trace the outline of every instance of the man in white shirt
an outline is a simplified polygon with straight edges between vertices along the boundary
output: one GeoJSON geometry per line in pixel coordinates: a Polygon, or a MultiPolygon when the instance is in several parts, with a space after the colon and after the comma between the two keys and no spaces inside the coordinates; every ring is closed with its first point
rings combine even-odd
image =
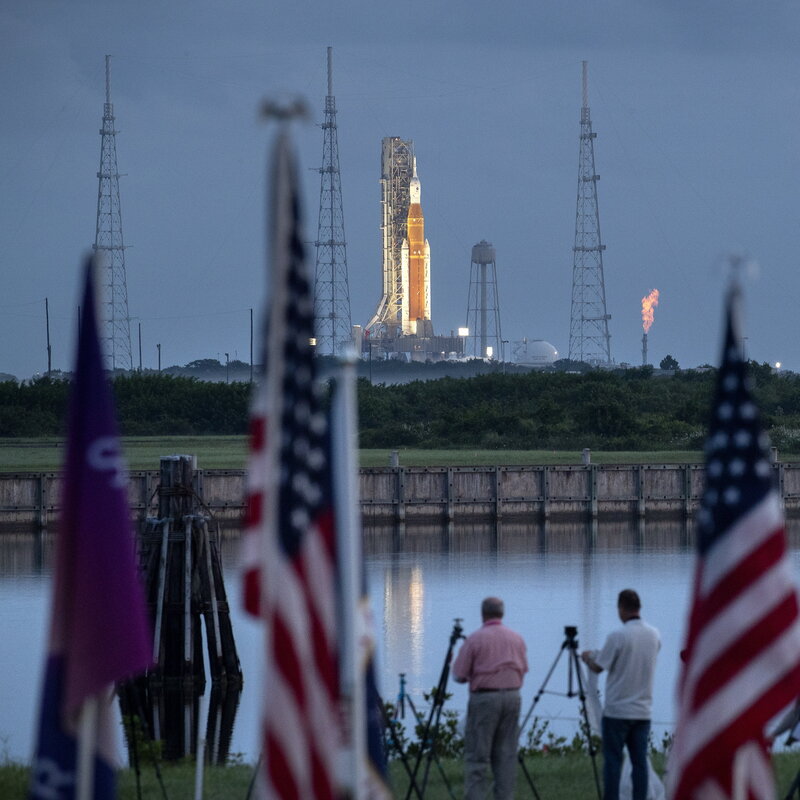
{"type": "Polygon", "coordinates": [[[647,800],[648,765],[647,758],[655,665],[661,639],[657,630],[643,621],[640,616],[641,603],[637,593],[631,589],[624,589],[618,595],[618,613],[624,627],[609,634],[601,652],[585,651],[580,656],[590,669],[597,673],[607,670],[602,727],[604,766],[604,800],[618,800],[623,749],[627,747],[632,766],[633,800],[647,800]]]}

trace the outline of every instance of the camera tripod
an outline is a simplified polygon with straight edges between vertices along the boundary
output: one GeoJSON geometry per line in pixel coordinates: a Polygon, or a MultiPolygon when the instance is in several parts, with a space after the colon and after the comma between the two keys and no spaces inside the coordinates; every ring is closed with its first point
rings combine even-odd
{"type": "Polygon", "coordinates": [[[792,800],[795,796],[795,792],[799,798],[800,796],[800,770],[799,770],[792,783],[784,799],[785,800],[792,800]]]}
{"type": "MultiPolygon", "coordinates": [[[[546,693],[569,697],[578,696],[580,702],[581,714],[586,733],[589,753],[591,759],[598,800],[602,800],[602,792],[596,762],[596,749],[592,740],[580,662],[578,655],[577,626],[564,626],[565,638],[552,665],[535,696],[529,709],[520,727],[520,736],[526,727],[535,708],[542,696],[546,693]],[[568,680],[566,693],[552,691],[548,692],[546,687],[561,657],[566,651],[568,660],[568,680]]],[[[536,789],[532,778],[525,764],[523,754],[520,749],[518,757],[527,781],[536,799],[542,800],[536,789]]]]}
{"type": "Polygon", "coordinates": [[[446,690],[455,644],[463,637],[462,618],[455,618],[454,624],[439,681],[432,697],[432,703],[427,721],[420,739],[420,744],[405,800],[409,800],[413,791],[416,791],[419,797],[424,792],[427,785],[431,761],[438,760],[436,754],[436,740],[439,730],[439,725],[445,700],[446,690]],[[416,780],[423,758],[426,763],[420,788],[416,780]]]}

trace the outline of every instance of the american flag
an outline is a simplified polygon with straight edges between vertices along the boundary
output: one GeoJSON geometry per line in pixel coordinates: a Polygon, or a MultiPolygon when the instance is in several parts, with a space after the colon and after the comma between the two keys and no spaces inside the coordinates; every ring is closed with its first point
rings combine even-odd
{"type": "Polygon", "coordinates": [[[739,322],[740,291],[734,284],[727,299],[724,346],[706,448],[706,486],[697,520],[698,551],[684,665],[678,688],[678,720],[669,765],[670,796],[675,800],[774,798],[775,788],[764,735],[765,723],[800,695],[800,631],[797,596],[788,559],[783,516],[770,465],[768,436],[762,430],[744,357],[739,322]]]}
{"type": "Polygon", "coordinates": [[[338,583],[340,595],[340,672],[342,705],[346,733],[342,763],[342,792],[353,800],[390,800],[383,740],[381,702],[375,678],[375,626],[367,589],[366,571],[364,567],[358,485],[358,441],[355,354],[343,360],[331,385],[331,411],[330,418],[333,474],[331,483],[334,497],[338,560],[338,583]]]}
{"type": "Polygon", "coordinates": [[[294,156],[285,130],[276,140],[271,185],[271,253],[267,319],[264,340],[265,375],[254,396],[251,412],[251,447],[248,469],[248,502],[244,541],[246,609],[264,620],[265,638],[263,703],[261,731],[262,772],[259,785],[262,797],[319,800],[335,797],[335,769],[340,740],[339,733],[335,576],[336,558],[329,478],[327,422],[316,389],[312,346],[314,310],[300,229],[300,204],[294,156]]]}

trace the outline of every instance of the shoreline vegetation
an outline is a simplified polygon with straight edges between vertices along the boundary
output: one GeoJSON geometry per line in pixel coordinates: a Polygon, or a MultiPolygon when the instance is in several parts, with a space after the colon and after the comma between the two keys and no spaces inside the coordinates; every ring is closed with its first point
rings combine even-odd
{"type": "MultiPolygon", "coordinates": [[[[542,798],[594,798],[596,791],[589,755],[572,753],[564,755],[539,755],[526,757],[525,764],[542,798]]],[[[227,766],[206,766],[204,776],[204,800],[246,800],[253,776],[253,765],[235,763],[227,766]]],[[[463,763],[460,759],[442,758],[441,769],[432,761],[425,797],[429,800],[445,800],[452,797],[441,774],[444,774],[457,797],[463,790],[463,763]]],[[[194,796],[195,765],[191,760],[182,763],[160,765],[167,797],[171,800],[191,800],[194,796]]],[[[0,796],[7,800],[23,800],[27,796],[29,768],[19,763],[0,763],[0,796]]],[[[800,758],[795,751],[773,753],[777,797],[785,796],[800,767],[800,758]]],[[[151,764],[142,763],[140,767],[142,797],[162,797],[162,791],[151,764]]],[[[118,794],[119,800],[137,800],[136,775],[133,769],[125,768],[119,771],[118,794]]],[[[408,780],[401,762],[396,760],[390,763],[390,778],[393,798],[406,797],[408,780]]],[[[533,795],[521,770],[517,778],[515,798],[528,798],[533,795]]],[[[656,752],[653,756],[654,769],[663,777],[664,755],[656,752]]],[[[602,775],[602,759],[597,757],[598,774],[602,775]]]]}
{"type": "MultiPolygon", "coordinates": [[[[607,452],[693,452],[704,447],[716,371],[712,368],[655,372],[650,366],[623,370],[494,372],[466,377],[437,377],[432,365],[426,376],[435,379],[386,384],[360,377],[357,386],[360,444],[368,449],[418,448],[422,450],[578,453],[585,448],[607,452]]],[[[112,382],[120,431],[125,438],[185,435],[189,437],[244,437],[247,433],[252,387],[247,381],[209,382],[191,377],[137,372],[113,376],[112,382]]],[[[28,382],[0,381],[0,441],[18,437],[56,437],[64,435],[69,382],[60,377],[39,377],[28,382]]],[[[800,451],[800,376],[750,362],[750,373],[762,421],[774,445],[782,454],[800,451]]]]}

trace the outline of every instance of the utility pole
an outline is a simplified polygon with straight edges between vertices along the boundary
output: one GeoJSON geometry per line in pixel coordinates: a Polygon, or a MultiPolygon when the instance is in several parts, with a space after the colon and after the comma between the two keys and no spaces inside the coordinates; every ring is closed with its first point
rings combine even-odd
{"type": "Polygon", "coordinates": [[[327,85],[328,91],[325,101],[325,115],[323,125],[323,148],[322,165],[319,171],[321,176],[318,232],[316,244],[316,262],[314,292],[315,312],[315,334],[317,341],[317,353],[337,355],[352,338],[351,314],[339,161],[335,98],[333,94],[332,75],[332,47],[327,47],[327,85]]]}
{"type": "Polygon", "coordinates": [[[48,299],[46,296],[45,301],[46,325],[46,335],[47,357],[47,375],[50,376],[51,372],[51,349],[50,336],[49,313],[49,308],[48,299]]]}
{"type": "Polygon", "coordinates": [[[608,366],[612,364],[608,321],[612,317],[607,313],[603,269],[603,252],[605,248],[601,241],[597,188],[599,176],[595,171],[593,140],[597,137],[592,128],[588,98],[588,63],[582,61],[583,90],[583,104],[581,112],[579,163],[573,270],[569,350],[569,360],[581,361],[597,366],[608,366]]]}

